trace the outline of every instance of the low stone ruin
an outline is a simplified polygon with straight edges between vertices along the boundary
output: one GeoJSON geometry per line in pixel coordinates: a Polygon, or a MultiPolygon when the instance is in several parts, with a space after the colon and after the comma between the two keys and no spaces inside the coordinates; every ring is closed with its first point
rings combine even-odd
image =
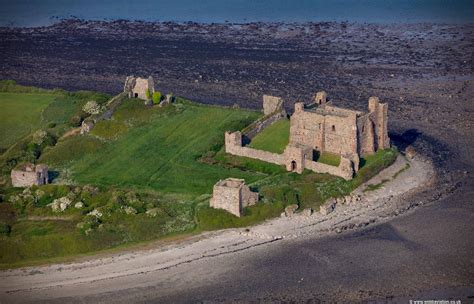
{"type": "Polygon", "coordinates": [[[30,163],[26,163],[16,168],[11,171],[11,178],[13,187],[29,187],[35,185],[43,185],[48,183],[48,168],[46,165],[42,164],[35,165],[30,163]]]}
{"type": "Polygon", "coordinates": [[[210,201],[210,207],[218,209],[223,209],[239,217],[242,215],[242,209],[245,207],[255,205],[258,201],[258,193],[251,191],[243,179],[229,178],[221,180],[214,185],[213,192],[213,196],[210,201]]]}
{"type": "Polygon", "coordinates": [[[164,99],[163,99],[159,105],[161,107],[166,105],[169,104],[173,103],[175,98],[174,97],[171,93],[167,94],[166,94],[164,99]]]}
{"type": "Polygon", "coordinates": [[[82,122],[80,132],[81,135],[86,134],[90,132],[94,126],[94,122],[91,120],[86,120],[82,122]]]}
{"type": "Polygon", "coordinates": [[[265,116],[277,112],[279,112],[283,110],[284,102],[282,98],[268,95],[264,95],[263,98],[263,111],[265,116]]]}
{"type": "Polygon", "coordinates": [[[124,86],[124,91],[128,96],[130,98],[139,98],[145,100],[150,100],[155,90],[154,87],[154,81],[152,76],[149,76],[147,79],[138,77],[131,75],[126,78],[124,86]],[[147,98],[147,90],[149,94],[147,98]]]}

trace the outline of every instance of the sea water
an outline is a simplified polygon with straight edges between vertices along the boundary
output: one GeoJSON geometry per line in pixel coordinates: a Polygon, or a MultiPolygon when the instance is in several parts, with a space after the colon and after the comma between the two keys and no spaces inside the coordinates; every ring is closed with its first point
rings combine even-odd
{"type": "Polygon", "coordinates": [[[0,0],[0,26],[41,26],[53,24],[61,19],[76,18],[91,20],[114,20],[118,19],[152,21],[169,21],[184,22],[191,21],[205,23],[219,23],[230,22],[234,23],[261,22],[307,22],[338,21],[380,23],[416,23],[423,22],[446,23],[463,23],[474,22],[474,0],[175,0],[169,1],[157,0],[17,0],[0,0]]]}

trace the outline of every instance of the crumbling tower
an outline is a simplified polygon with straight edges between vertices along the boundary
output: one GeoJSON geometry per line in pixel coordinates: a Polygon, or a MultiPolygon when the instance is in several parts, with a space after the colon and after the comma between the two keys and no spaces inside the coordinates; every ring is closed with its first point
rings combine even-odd
{"type": "Polygon", "coordinates": [[[370,117],[374,124],[375,142],[375,150],[382,149],[386,149],[390,147],[390,142],[389,142],[387,122],[388,118],[388,105],[385,103],[380,103],[379,98],[377,97],[370,97],[368,106],[370,117]]]}

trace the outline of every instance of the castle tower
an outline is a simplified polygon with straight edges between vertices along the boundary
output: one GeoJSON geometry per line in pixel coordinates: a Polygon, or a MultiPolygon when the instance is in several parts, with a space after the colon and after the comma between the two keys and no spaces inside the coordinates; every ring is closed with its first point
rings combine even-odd
{"type": "Polygon", "coordinates": [[[314,102],[319,105],[325,105],[327,101],[327,93],[324,91],[320,91],[318,92],[317,92],[313,99],[314,102]]]}
{"type": "Polygon", "coordinates": [[[388,129],[387,125],[388,117],[388,105],[385,103],[380,103],[378,97],[370,97],[369,100],[368,110],[369,108],[370,117],[374,124],[374,132],[375,134],[374,139],[376,150],[381,149],[386,149],[390,147],[390,144],[388,136],[388,129]]]}

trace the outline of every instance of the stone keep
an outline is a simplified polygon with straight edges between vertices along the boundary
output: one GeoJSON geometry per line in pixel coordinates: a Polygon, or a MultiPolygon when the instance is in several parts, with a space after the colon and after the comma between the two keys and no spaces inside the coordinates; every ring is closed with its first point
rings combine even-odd
{"type": "Polygon", "coordinates": [[[224,180],[221,180],[214,185],[213,192],[213,196],[210,201],[210,207],[218,209],[223,209],[239,217],[242,215],[242,208],[248,206],[255,205],[258,201],[258,193],[251,191],[248,186],[245,185],[245,181],[242,179],[228,178],[224,180]]]}
{"type": "Polygon", "coordinates": [[[125,81],[124,87],[124,91],[128,96],[130,98],[139,98],[145,100],[151,99],[151,97],[155,91],[154,86],[154,81],[152,76],[148,77],[148,79],[132,76],[127,77],[125,81]],[[146,93],[148,89],[150,93],[150,98],[147,98],[146,93]]]}
{"type": "Polygon", "coordinates": [[[282,98],[268,95],[264,95],[263,98],[263,109],[264,115],[269,115],[276,112],[282,111],[284,103],[282,98]]]}
{"type": "Polygon", "coordinates": [[[379,149],[385,149],[390,147],[387,128],[387,104],[380,103],[378,98],[372,96],[369,100],[369,111],[368,113],[332,106],[330,102],[326,102],[326,95],[323,91],[316,95],[314,103],[318,106],[305,107],[303,103],[295,103],[295,113],[291,116],[290,131],[290,143],[308,146],[320,152],[328,152],[341,155],[357,155],[361,156],[372,154],[379,149]]]}
{"type": "Polygon", "coordinates": [[[48,167],[42,164],[34,165],[30,163],[27,163],[16,168],[11,171],[11,175],[12,185],[15,187],[29,187],[35,185],[43,185],[48,183],[48,167]]]}

